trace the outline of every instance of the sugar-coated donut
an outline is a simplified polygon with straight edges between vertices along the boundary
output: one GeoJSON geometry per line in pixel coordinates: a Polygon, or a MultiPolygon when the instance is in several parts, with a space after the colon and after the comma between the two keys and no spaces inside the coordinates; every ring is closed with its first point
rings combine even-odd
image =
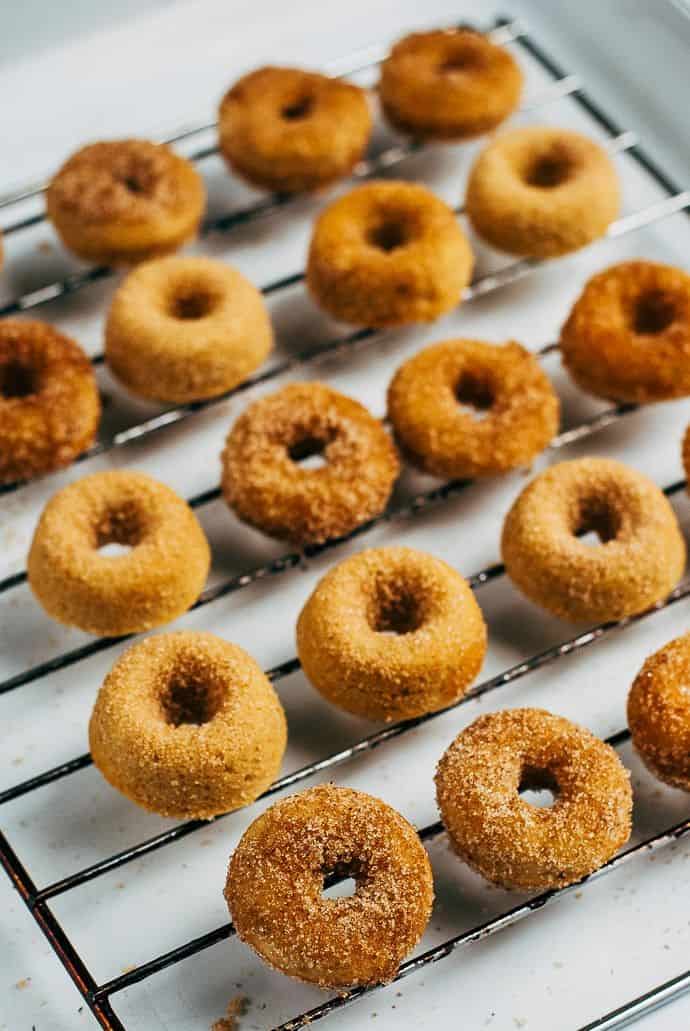
{"type": "Polygon", "coordinates": [[[78,344],[42,321],[0,320],[0,484],[28,479],[66,466],[93,443],[99,424],[101,409],[99,394],[91,363],[78,344]]]}
{"type": "Polygon", "coordinates": [[[675,587],[685,568],[686,547],[672,507],[660,489],[646,477],[622,463],[604,458],[589,457],[556,464],[537,476],[520,494],[505,519],[502,536],[503,560],[510,578],[530,599],[556,615],[569,620],[609,621],[640,613],[662,599],[675,587]],[[591,530],[598,534],[601,543],[596,547],[577,538],[591,530]]]}
{"type": "Polygon", "coordinates": [[[234,268],[214,260],[200,257],[167,257],[143,264],[130,273],[116,292],[108,315],[105,334],[107,363],[116,376],[134,393],[152,400],[181,403],[210,398],[231,390],[261,364],[271,349],[273,341],[271,323],[260,292],[234,268]]]}
{"type": "Polygon", "coordinates": [[[46,195],[47,214],[66,247],[83,259],[111,264],[129,264],[174,251],[196,234],[205,206],[205,190],[202,179],[191,163],[165,145],[137,139],[93,143],[80,149],[67,160],[50,183],[46,195]]]}
{"type": "Polygon", "coordinates": [[[631,829],[632,796],[629,775],[613,748],[569,720],[540,709],[500,710],[480,717],[460,733],[441,758],[435,777],[439,809],[453,846],[459,856],[491,882],[508,889],[531,890],[557,889],[581,879],[600,867],[628,840],[631,829]],[[521,790],[552,790],[555,802],[549,807],[534,806],[520,797],[521,790]]]}
{"type": "Polygon", "coordinates": [[[466,28],[412,33],[398,41],[382,65],[379,91],[384,114],[395,127],[418,138],[446,140],[459,140],[479,135],[495,128],[514,111],[519,104],[523,78],[519,66],[507,50],[491,42],[488,37],[466,28]]]}
{"type": "Polygon", "coordinates": [[[230,861],[224,894],[238,935],[270,965],[295,978],[325,987],[342,988],[392,981],[402,960],[420,939],[430,918],[434,887],[429,859],[414,828],[394,809],[366,793],[332,785],[321,785],[281,800],[256,819],[246,831],[230,861]],[[330,875],[354,878],[357,888],[352,896],[332,898],[323,895],[325,879],[330,875]]]}
{"type": "Polygon", "coordinates": [[[364,551],[339,563],[322,578],[302,610],[297,625],[297,650],[306,676],[325,698],[347,711],[376,720],[404,719],[446,707],[461,697],[482,666],[488,640],[482,613],[467,582],[444,562],[429,554],[404,547],[388,547],[364,551]]]}
{"type": "Polygon", "coordinates": [[[372,129],[372,116],[365,91],[354,84],[318,73],[297,69],[267,66],[253,71],[239,79],[222,100],[219,112],[219,141],[222,154],[232,169],[255,186],[287,193],[317,190],[347,175],[364,154],[372,129]]]}
{"type": "Polygon", "coordinates": [[[202,528],[190,507],[170,488],[147,475],[126,469],[95,473],[61,489],[46,505],[34,534],[28,558],[28,576],[31,589],[48,614],[59,621],[97,635],[121,635],[147,630],[174,620],[196,601],[206,581],[210,563],[210,550],[202,528]],[[102,555],[99,549],[112,542],[132,549],[120,555],[102,555]]]}
{"type": "Polygon", "coordinates": [[[425,187],[416,183],[396,181],[378,181],[359,186],[327,207],[317,219],[310,244],[306,274],[308,287],[316,303],[337,319],[356,325],[382,327],[432,321],[458,304],[471,276],[473,259],[469,244],[451,208],[425,187]]]}
{"type": "Polygon", "coordinates": [[[426,472],[442,477],[471,477],[499,473],[520,466],[526,466],[549,442],[557,431],[559,416],[559,399],[536,358],[518,343],[512,342],[499,346],[475,340],[456,339],[429,346],[403,364],[395,374],[388,391],[388,413],[398,441],[409,460],[426,472]]]}
{"type": "Polygon", "coordinates": [[[670,785],[690,792],[690,636],[686,634],[668,643],[647,659],[634,681],[629,694],[627,708],[628,720],[634,746],[645,764],[654,775],[670,785]]]}
{"type": "Polygon", "coordinates": [[[152,636],[132,646],[118,659],[100,689],[89,725],[89,740],[93,761],[111,785],[142,807],[168,817],[206,819],[251,803],[269,786],[279,770],[286,743],[287,732],[284,713],[274,689],[255,661],[242,649],[210,633],[187,631],[152,636]]]}
{"type": "Polygon", "coordinates": [[[476,232],[495,248],[516,255],[539,258],[555,257],[578,249],[604,234],[620,210],[620,192],[617,174],[612,161],[601,146],[587,137],[573,131],[548,127],[522,127],[505,132],[487,145],[477,158],[470,172],[465,201],[467,213],[476,232]]]}
{"type": "Polygon", "coordinates": [[[222,456],[222,489],[226,501],[241,519],[271,535],[301,545],[315,544],[347,534],[383,511],[400,470],[396,448],[381,423],[356,401],[318,382],[292,383],[249,406],[230,430],[222,456]],[[299,462],[311,456],[321,456],[325,463],[319,468],[300,467],[299,462]]]}
{"type": "Polygon", "coordinates": [[[560,345],[563,363],[578,384],[586,391],[605,398],[623,402],[644,403],[676,398],[690,394],[690,276],[680,269],[654,262],[637,260],[619,263],[593,276],[587,283],[561,331],[560,345]]]}

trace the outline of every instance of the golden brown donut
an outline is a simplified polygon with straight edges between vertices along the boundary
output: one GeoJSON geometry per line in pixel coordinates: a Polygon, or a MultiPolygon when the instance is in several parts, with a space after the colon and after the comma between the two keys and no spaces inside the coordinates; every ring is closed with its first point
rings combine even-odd
{"type": "Polygon", "coordinates": [[[615,166],[602,147],[587,137],[573,131],[548,127],[522,127],[505,132],[489,143],[477,158],[470,171],[465,201],[466,211],[476,232],[493,247],[511,254],[537,258],[555,257],[578,249],[604,234],[620,210],[620,190],[615,166]]]}
{"type": "Polygon", "coordinates": [[[260,292],[234,268],[214,260],[200,257],[168,257],[145,263],[131,272],[116,292],[108,315],[105,333],[107,363],[116,376],[134,393],[152,400],[180,403],[211,398],[229,391],[243,380],[263,362],[274,343],[271,323],[260,292]]]}
{"type": "Polygon", "coordinates": [[[302,610],[297,625],[297,651],[306,676],[323,696],[343,709],[368,718],[387,721],[403,719],[444,708],[461,697],[482,666],[488,640],[482,613],[467,582],[444,562],[426,553],[401,546],[367,550],[340,562],[322,578],[302,610]]]}
{"type": "Polygon", "coordinates": [[[292,383],[249,406],[236,422],[228,436],[222,456],[222,491],[228,504],[242,520],[275,537],[286,539],[298,545],[311,545],[344,535],[383,512],[400,469],[394,445],[384,427],[360,403],[318,382],[292,383]],[[299,467],[299,461],[318,454],[326,463],[320,468],[299,467]]]}
{"type": "Polygon", "coordinates": [[[506,516],[502,536],[503,559],[509,576],[526,596],[555,615],[574,621],[602,621],[617,620],[643,611],[664,598],[676,586],[685,568],[686,547],[673,510],[663,492],[646,477],[622,463],[604,458],[587,457],[553,465],[534,479],[521,493],[506,516]],[[599,536],[600,546],[593,546],[577,538],[591,530],[599,536]]]}
{"type": "Polygon", "coordinates": [[[403,364],[395,374],[388,391],[388,413],[398,441],[409,460],[427,473],[444,477],[470,477],[488,475],[527,465],[544,449],[557,431],[559,418],[559,401],[553,387],[534,356],[519,344],[512,341],[500,346],[474,340],[456,339],[429,346],[403,364]]]}
{"type": "Polygon", "coordinates": [[[634,681],[629,694],[627,708],[628,720],[634,746],[645,764],[654,775],[670,785],[690,792],[690,635],[687,634],[671,641],[647,659],[634,681]]]}
{"type": "Polygon", "coordinates": [[[165,816],[183,819],[206,819],[251,803],[268,787],[278,772],[286,744],[287,733],[284,713],[273,687],[256,662],[242,649],[210,633],[189,631],[152,636],[130,647],[116,662],[99,691],[89,725],[89,742],[94,763],[111,785],[142,807],[165,816]]]}
{"type": "Polygon", "coordinates": [[[420,139],[461,140],[493,130],[512,113],[519,104],[523,78],[518,64],[504,48],[496,45],[487,37],[468,29],[446,29],[411,34],[398,41],[382,65],[379,92],[384,113],[393,126],[420,139]]]}
{"type": "Polygon", "coordinates": [[[205,206],[205,189],[201,178],[191,163],[163,144],[157,144],[144,140],[130,139],[95,143],[84,147],[70,157],[52,180],[46,193],[47,214],[66,247],[85,260],[115,264],[129,264],[172,252],[196,234],[205,206]]]}
{"type": "Polygon", "coordinates": [[[342,988],[391,981],[403,959],[422,936],[429,919],[434,896],[430,862],[414,828],[394,809],[366,793],[332,785],[321,785],[281,800],[256,819],[246,831],[230,861],[224,894],[238,935],[270,965],[295,978],[325,987],[342,988]],[[328,875],[355,878],[356,890],[352,896],[329,898],[322,894],[328,875]]]}
{"type": "Polygon", "coordinates": [[[452,210],[425,187],[416,183],[396,181],[376,181],[360,186],[328,206],[317,219],[310,244],[306,275],[307,285],[316,303],[337,319],[356,325],[383,327],[432,321],[458,304],[471,277],[473,258],[469,244],[452,210]]]}
{"type": "Polygon", "coordinates": [[[676,398],[690,394],[690,276],[680,269],[658,263],[638,260],[619,263],[597,274],[588,281],[562,329],[560,343],[563,363],[578,384],[586,391],[615,401],[644,403],[676,398]]]}
{"type": "Polygon", "coordinates": [[[190,506],[171,489],[147,475],[129,470],[115,470],[92,474],[58,491],[46,505],[34,534],[28,558],[28,580],[34,594],[49,615],[63,623],[97,635],[122,635],[143,631],[170,622],[189,608],[197,599],[205,583],[210,563],[210,550],[204,533],[190,506]],[[117,555],[101,555],[98,550],[111,542],[130,547],[129,552],[117,555]]]}
{"type": "Polygon", "coordinates": [[[219,111],[219,139],[221,151],[230,167],[249,182],[259,187],[285,193],[317,190],[349,174],[365,152],[372,129],[372,116],[365,91],[356,85],[324,75],[297,69],[266,66],[241,77],[222,99],[219,111]]]}
{"type": "Polygon", "coordinates": [[[452,844],[459,856],[488,880],[507,889],[530,890],[557,889],[586,877],[609,859],[630,838],[632,797],[629,774],[613,748],[575,723],[541,709],[527,708],[495,712],[480,717],[458,735],[440,760],[435,777],[439,809],[452,844]],[[522,790],[552,790],[555,802],[549,807],[534,806],[519,797],[522,790]]]}
{"type": "Polygon", "coordinates": [[[99,394],[91,363],[78,344],[45,323],[37,321],[0,320],[0,483],[25,480],[66,466],[93,443],[99,424],[101,409],[99,394]]]}

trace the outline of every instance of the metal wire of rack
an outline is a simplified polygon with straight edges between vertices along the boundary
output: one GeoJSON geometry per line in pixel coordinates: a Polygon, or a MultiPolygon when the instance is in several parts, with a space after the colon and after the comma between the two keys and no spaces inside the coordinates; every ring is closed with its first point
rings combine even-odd
{"type": "MultiPolygon", "coordinates": [[[[0,862],[101,1027],[115,1031],[126,1031],[112,1007],[112,995],[234,934],[232,924],[226,924],[99,985],[48,905],[49,900],[150,852],[179,840],[208,822],[188,821],[40,889],[4,834],[0,831],[0,862]]],[[[668,195],[668,199],[621,220],[613,234],[618,235],[690,206],[690,194],[677,186],[639,144],[621,130],[601,107],[514,21],[499,19],[494,30],[501,40],[513,39],[558,83],[569,83],[566,93],[615,140],[623,140],[628,153],[668,195]]],[[[690,596],[690,579],[683,581],[668,598],[645,613],[613,623],[602,624],[527,659],[472,688],[463,699],[448,709],[505,685],[634,624],[690,596]]],[[[575,889],[576,885],[534,897],[402,964],[397,981],[526,917],[575,889]]],[[[268,789],[270,795],[325,769],[333,768],[442,714],[434,713],[385,727],[346,749],[285,776],[268,789]]],[[[690,989],[690,969],[595,1020],[579,1031],[611,1031],[690,989]]],[[[0,684],[0,692],[9,691],[87,657],[124,638],[99,640],[45,662],[0,684]]],[[[690,818],[619,854],[584,881],[593,881],[639,856],[680,838],[690,831],[690,818]]],[[[306,556],[294,553],[210,589],[197,604],[207,604],[226,593],[298,565],[306,556]]],[[[1,792],[0,806],[91,764],[87,753],[1,792]]],[[[376,987],[354,989],[334,997],[280,1025],[275,1031],[292,1031],[320,1019],[370,993],[376,987]]],[[[403,508],[385,514],[381,519],[406,518],[468,486],[468,481],[453,481],[415,498],[403,508]]],[[[563,446],[617,420],[636,406],[624,405],[606,411],[586,422],[559,435],[551,446],[563,446]]],[[[474,575],[470,581],[475,588],[503,574],[502,565],[494,564],[474,575]]],[[[518,262],[508,268],[511,274],[489,288],[497,288],[532,270],[537,263],[518,262]]],[[[42,189],[40,184],[0,198],[0,207],[23,200],[42,189]]],[[[298,660],[291,659],[267,672],[274,681],[287,676],[298,668],[298,660]]],[[[418,830],[423,841],[432,839],[444,832],[440,822],[418,830]]],[[[24,582],[25,573],[18,573],[0,582],[0,593],[24,582]]],[[[197,507],[219,496],[215,489],[189,500],[197,507]]],[[[622,730],[607,740],[616,747],[629,738],[628,730],[622,730]]],[[[212,126],[199,126],[179,131],[177,141],[212,126]]],[[[683,480],[664,489],[669,497],[686,486],[683,480]]],[[[384,48],[370,48],[366,62],[385,54],[384,48]]],[[[86,274],[90,282],[108,273],[95,269],[86,274]]],[[[311,551],[312,555],[341,542],[330,541],[311,551]]],[[[352,341],[331,342],[333,350],[352,341]]],[[[301,277],[285,277],[280,287],[301,277]]],[[[270,205],[283,203],[282,199],[269,198],[270,205]]],[[[360,531],[364,532],[380,520],[374,520],[360,531]]],[[[197,153],[200,160],[209,150],[197,153]]],[[[238,211],[226,217],[241,217],[238,211]]]]}

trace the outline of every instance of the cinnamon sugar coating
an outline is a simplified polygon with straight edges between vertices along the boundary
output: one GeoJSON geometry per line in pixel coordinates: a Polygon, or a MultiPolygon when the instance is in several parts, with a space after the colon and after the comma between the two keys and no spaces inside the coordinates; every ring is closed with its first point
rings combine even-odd
{"type": "Polygon", "coordinates": [[[317,73],[297,69],[268,66],[253,71],[239,79],[222,100],[219,112],[219,142],[222,153],[231,168],[254,185],[279,192],[313,191],[328,185],[345,176],[353,169],[364,153],[372,130],[372,115],[365,91],[354,84],[317,73]]]}
{"type": "Polygon", "coordinates": [[[28,580],[34,594],[49,615],[63,623],[97,635],[120,635],[147,630],[177,618],[197,599],[205,583],[210,563],[210,550],[202,528],[190,507],[170,488],[147,475],[129,470],[114,470],[90,475],[60,490],[47,503],[34,534],[28,558],[28,580]],[[112,557],[98,552],[107,543],[126,545],[132,550],[112,557]]]}
{"type": "Polygon", "coordinates": [[[451,208],[424,186],[416,183],[397,181],[375,181],[358,187],[330,204],[316,220],[310,244],[306,275],[307,285],[316,303],[337,319],[356,325],[383,327],[432,321],[458,304],[471,277],[473,258],[469,244],[451,208]]]}
{"type": "Polygon", "coordinates": [[[107,363],[116,376],[134,393],[152,400],[180,403],[210,398],[230,390],[241,382],[263,362],[273,345],[273,334],[269,316],[259,291],[235,269],[221,262],[199,257],[168,257],[146,263],[131,271],[115,294],[108,315],[105,334],[107,363]]]}
{"type": "Polygon", "coordinates": [[[196,234],[205,207],[205,190],[202,179],[191,163],[165,145],[136,139],[93,143],[82,148],[67,160],[50,183],[46,195],[47,213],[65,246],[83,259],[111,264],[129,264],[171,252],[196,234]]]}
{"type": "Polygon", "coordinates": [[[384,510],[400,468],[395,447],[382,425],[360,403],[318,382],[292,383],[249,406],[232,427],[222,455],[222,489],[226,501],[241,519],[271,535],[304,546],[347,534],[384,510]],[[326,463],[320,468],[299,467],[300,457],[320,453],[326,463]]]}
{"type": "Polygon", "coordinates": [[[429,919],[434,894],[430,862],[414,828],[394,809],[368,794],[332,785],[322,785],[284,799],[262,814],[246,831],[230,861],[224,894],[239,936],[270,965],[291,976],[324,987],[343,988],[391,981],[405,956],[420,939],[429,919]],[[322,895],[324,877],[333,872],[356,879],[355,895],[330,899],[322,895]]]}
{"type": "Polygon", "coordinates": [[[445,140],[463,140],[491,131],[512,113],[519,104],[523,78],[519,66],[507,50],[479,33],[465,29],[445,30],[411,33],[398,41],[382,65],[379,92],[385,116],[396,128],[417,138],[445,140]]]}
{"type": "Polygon", "coordinates": [[[531,126],[509,130],[490,142],[477,158],[470,172],[465,201],[468,216],[478,234],[496,249],[512,254],[538,258],[554,257],[579,249],[604,234],[620,210],[620,191],[617,173],[611,160],[601,146],[585,136],[570,130],[531,126]]]}
{"type": "Polygon", "coordinates": [[[685,568],[686,547],[672,507],[660,489],[646,477],[622,463],[604,458],[588,457],[553,465],[534,479],[521,493],[506,516],[502,534],[502,555],[509,576],[526,596],[555,615],[574,621],[609,621],[640,613],[665,597],[677,584],[685,568]],[[593,546],[578,538],[591,530],[599,535],[600,545],[593,546]]]}
{"type": "Polygon", "coordinates": [[[305,674],[324,697],[345,710],[372,719],[388,721],[408,718],[445,707],[461,697],[480,669],[486,652],[487,635],[482,613],[467,582],[447,564],[429,554],[402,546],[367,550],[349,558],[332,568],[320,581],[301,612],[297,625],[297,649],[305,674]]]}
{"type": "Polygon", "coordinates": [[[690,395],[690,276],[681,269],[655,262],[637,260],[618,263],[593,276],[586,284],[561,331],[560,346],[564,366],[582,389],[599,396],[620,402],[647,403],[690,395]]]}
{"type": "Polygon", "coordinates": [[[407,457],[422,470],[441,477],[471,477],[494,474],[527,464],[548,444],[558,428],[559,402],[553,387],[535,357],[519,344],[512,341],[500,346],[475,340],[459,339],[431,345],[404,363],[395,374],[388,391],[388,412],[398,441],[407,457]],[[474,415],[477,409],[483,413],[480,420],[474,415]],[[475,412],[469,411],[465,405],[474,406],[475,412]]]}
{"type": "Polygon", "coordinates": [[[287,741],[285,715],[274,689],[255,661],[242,649],[210,633],[185,631],[149,637],[128,649],[116,662],[100,689],[89,724],[89,741],[94,762],[110,784],[142,807],[165,816],[183,819],[204,819],[247,805],[266,789],[278,773],[287,741]]]}
{"type": "Polygon", "coordinates": [[[540,709],[515,709],[481,716],[459,734],[440,760],[436,774],[437,799],[442,818],[456,853],[488,880],[507,889],[532,890],[557,889],[584,878],[608,860],[628,840],[631,829],[632,797],[629,776],[613,748],[567,719],[540,709]],[[520,790],[552,789],[555,799],[550,807],[534,806],[520,797],[520,790]]]}
{"type": "Polygon", "coordinates": [[[27,479],[67,466],[94,442],[100,418],[101,406],[97,385],[90,361],[78,344],[42,321],[0,320],[0,484],[27,479]]]}
{"type": "Polygon", "coordinates": [[[648,658],[632,684],[628,699],[627,713],[634,746],[645,764],[654,775],[671,786],[690,791],[690,635],[686,634],[668,643],[648,658]]]}

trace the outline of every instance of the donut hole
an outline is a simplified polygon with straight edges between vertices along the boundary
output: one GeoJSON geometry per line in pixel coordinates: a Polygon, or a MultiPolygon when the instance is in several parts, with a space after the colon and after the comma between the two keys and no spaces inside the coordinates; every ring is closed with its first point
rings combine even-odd
{"type": "Polygon", "coordinates": [[[217,298],[213,292],[201,286],[196,286],[190,288],[182,289],[175,293],[170,302],[169,311],[173,318],[186,321],[202,319],[212,313],[217,303],[217,298]]]}
{"type": "Polygon", "coordinates": [[[390,215],[375,221],[369,228],[367,232],[367,242],[373,247],[386,253],[390,253],[410,243],[415,235],[413,227],[409,221],[400,216],[390,215]]]}
{"type": "Polygon", "coordinates": [[[96,527],[95,534],[95,547],[103,557],[110,558],[117,557],[128,552],[141,542],[143,535],[143,527],[140,513],[136,504],[130,501],[107,508],[96,527]]]}
{"type": "Polygon", "coordinates": [[[360,883],[364,877],[364,869],[361,862],[356,859],[350,858],[346,860],[339,860],[332,864],[328,864],[322,869],[323,879],[322,896],[327,899],[334,899],[354,896],[360,883]]]}
{"type": "Polygon", "coordinates": [[[463,370],[454,389],[455,398],[460,405],[471,410],[472,414],[478,420],[485,417],[495,400],[492,388],[488,378],[485,374],[477,370],[463,370]]]}
{"type": "Polygon", "coordinates": [[[580,504],[573,531],[581,543],[592,545],[603,545],[615,539],[620,529],[620,516],[606,498],[594,497],[583,498],[580,504]]]}
{"type": "Polygon", "coordinates": [[[482,67],[484,63],[482,57],[477,48],[467,43],[463,44],[449,51],[442,59],[437,68],[438,73],[443,76],[476,71],[482,67]]]}
{"type": "Polygon", "coordinates": [[[23,362],[13,361],[0,368],[0,396],[6,399],[24,398],[36,394],[38,387],[37,378],[35,370],[23,362]]]}
{"type": "Polygon", "coordinates": [[[377,633],[395,636],[402,636],[412,633],[420,627],[423,621],[417,597],[407,584],[396,582],[379,582],[375,589],[370,610],[369,621],[372,630],[377,633]]]}
{"type": "Polygon", "coordinates": [[[315,99],[312,95],[305,94],[294,101],[282,107],[280,114],[283,119],[289,121],[295,121],[303,119],[312,114],[315,103],[315,99]]]}
{"type": "Polygon", "coordinates": [[[662,290],[649,290],[641,295],[637,300],[633,308],[632,327],[635,333],[642,335],[655,335],[663,332],[673,323],[676,317],[676,306],[674,296],[662,290]]]}
{"type": "Polygon", "coordinates": [[[305,437],[298,440],[287,449],[290,460],[304,469],[317,469],[325,467],[327,463],[325,452],[327,446],[330,441],[326,439],[313,437],[305,437]]]}
{"type": "Polygon", "coordinates": [[[204,676],[203,671],[176,671],[170,678],[160,696],[160,703],[166,723],[174,727],[185,725],[202,725],[211,721],[219,711],[223,704],[225,692],[221,683],[210,680],[204,676]]]}
{"type": "Polygon", "coordinates": [[[559,787],[557,779],[550,770],[533,766],[525,766],[522,770],[518,787],[518,793],[522,801],[536,808],[549,808],[557,801],[559,794],[559,787]]]}
{"type": "Polygon", "coordinates": [[[550,150],[537,155],[528,163],[525,175],[525,182],[530,186],[541,189],[550,189],[564,184],[572,175],[575,169],[575,161],[573,155],[566,149],[562,147],[555,147],[550,150]]]}

